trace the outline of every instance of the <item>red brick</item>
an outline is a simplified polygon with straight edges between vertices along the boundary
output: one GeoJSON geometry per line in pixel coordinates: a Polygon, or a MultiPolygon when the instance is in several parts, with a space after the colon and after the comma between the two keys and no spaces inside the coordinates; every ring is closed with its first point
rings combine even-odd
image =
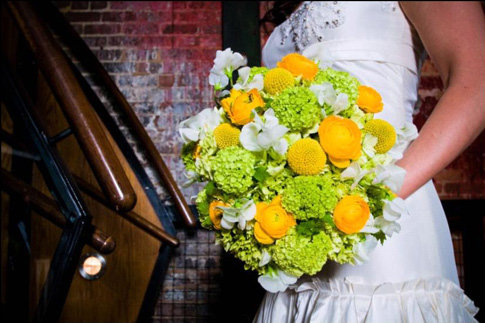
{"type": "Polygon", "coordinates": [[[67,13],[66,14],[66,18],[71,22],[91,22],[100,21],[101,16],[100,13],[90,12],[69,12],[67,13]]]}
{"type": "Polygon", "coordinates": [[[194,47],[199,46],[199,37],[189,36],[178,36],[173,38],[174,41],[173,46],[177,48],[181,48],[194,47]]]}
{"type": "Polygon", "coordinates": [[[196,25],[191,24],[189,25],[174,25],[173,32],[175,34],[193,34],[197,33],[198,30],[198,26],[196,25]]]}
{"type": "Polygon", "coordinates": [[[106,9],[108,5],[108,2],[106,1],[91,1],[91,9],[94,10],[99,10],[106,9]]]}
{"type": "Polygon", "coordinates": [[[89,2],[87,1],[72,1],[71,8],[73,10],[88,10],[89,8],[89,2]]]}
{"type": "Polygon", "coordinates": [[[121,31],[121,24],[86,24],[84,28],[84,34],[119,34],[121,31]]]}
{"type": "Polygon", "coordinates": [[[129,2],[127,1],[110,1],[110,9],[119,10],[126,10],[128,8],[129,4],[129,2]]]}
{"type": "Polygon", "coordinates": [[[200,26],[200,33],[205,35],[206,34],[217,34],[222,40],[221,33],[222,29],[220,24],[216,24],[214,25],[206,25],[200,26]]]}
{"type": "Polygon", "coordinates": [[[150,23],[145,23],[141,24],[124,24],[123,27],[123,32],[130,35],[138,35],[157,34],[159,29],[158,24],[150,23]]]}
{"type": "Polygon", "coordinates": [[[172,74],[163,74],[159,76],[159,86],[162,87],[172,87],[174,83],[174,75],[172,74]]]}
{"type": "Polygon", "coordinates": [[[222,41],[220,37],[200,37],[200,47],[203,48],[207,48],[220,49],[222,45],[222,41]]]}
{"type": "Polygon", "coordinates": [[[103,13],[102,14],[102,21],[109,22],[128,22],[135,21],[136,17],[135,13],[131,12],[105,12],[103,13]]]}
{"type": "Polygon", "coordinates": [[[83,39],[89,47],[102,47],[107,45],[107,41],[106,37],[83,37],[83,39]]]}

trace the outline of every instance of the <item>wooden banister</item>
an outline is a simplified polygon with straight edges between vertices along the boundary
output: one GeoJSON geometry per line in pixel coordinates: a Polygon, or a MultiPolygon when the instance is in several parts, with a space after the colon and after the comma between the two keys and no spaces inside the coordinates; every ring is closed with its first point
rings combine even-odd
{"type": "Polygon", "coordinates": [[[189,227],[195,227],[197,223],[195,218],[191,211],[164,161],[154,144],[128,102],[103,66],[84,41],[69,23],[63,15],[51,4],[41,4],[43,11],[47,8],[50,8],[46,13],[49,17],[49,23],[65,40],[72,48],[73,54],[84,64],[90,67],[99,79],[103,82],[105,87],[110,91],[113,98],[126,116],[129,123],[136,135],[138,139],[145,149],[148,157],[170,193],[174,203],[181,215],[185,223],[189,227]]]}
{"type": "MultiPolygon", "coordinates": [[[[152,236],[157,239],[170,245],[175,247],[179,245],[180,241],[160,228],[156,226],[138,214],[132,211],[124,213],[120,213],[120,215],[133,224],[139,228],[152,236]]],[[[77,184],[82,191],[97,201],[106,206],[108,204],[102,193],[98,189],[81,178],[77,176],[73,176],[77,184]]]]}
{"type": "Polygon", "coordinates": [[[136,195],[120,163],[111,147],[98,119],[77,81],[61,49],[46,26],[40,19],[29,2],[21,1],[8,1],[8,7],[26,39],[35,57],[37,62],[59,103],[85,155],[102,190],[114,209],[121,212],[132,210],[136,203],[136,195]]]}
{"type": "MultiPolygon", "coordinates": [[[[64,228],[68,221],[62,213],[54,200],[41,192],[18,179],[3,168],[2,169],[1,173],[2,185],[1,189],[11,195],[14,194],[20,196],[24,202],[32,206],[32,208],[42,216],[54,224],[61,228],[64,228]]],[[[114,251],[116,244],[113,238],[104,232],[93,226],[93,232],[88,242],[88,244],[96,250],[104,254],[108,254],[114,251]]]]}

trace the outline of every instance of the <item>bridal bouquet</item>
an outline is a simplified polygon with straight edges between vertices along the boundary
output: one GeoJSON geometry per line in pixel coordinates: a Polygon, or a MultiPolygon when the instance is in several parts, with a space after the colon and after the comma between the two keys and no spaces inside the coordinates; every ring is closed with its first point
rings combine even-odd
{"type": "Polygon", "coordinates": [[[208,182],[195,199],[202,227],[215,231],[217,243],[242,261],[247,270],[256,270],[260,275],[257,281],[270,292],[283,291],[304,274],[312,275],[318,272],[329,259],[341,263],[359,264],[366,261],[378,242],[382,243],[401,228],[396,221],[406,212],[403,200],[395,196],[405,175],[404,170],[392,163],[400,158],[407,144],[417,136],[416,128],[411,124],[400,125],[397,129],[386,121],[374,118],[374,114],[384,109],[381,97],[373,88],[360,84],[357,78],[346,72],[333,69],[321,51],[307,51],[302,54],[293,53],[286,56],[272,69],[261,67],[247,67],[243,55],[227,50],[217,52],[208,82],[215,87],[216,106],[212,109],[206,109],[180,123],[178,129],[184,143],[181,155],[190,181],[208,182]]]}

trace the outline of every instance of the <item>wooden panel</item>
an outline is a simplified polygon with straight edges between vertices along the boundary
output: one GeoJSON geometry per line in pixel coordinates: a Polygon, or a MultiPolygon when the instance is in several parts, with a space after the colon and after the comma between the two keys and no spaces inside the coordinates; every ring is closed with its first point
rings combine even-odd
{"type": "MultiPolygon", "coordinates": [[[[87,196],[83,195],[87,207],[93,218],[93,224],[114,238],[117,246],[113,253],[105,256],[107,263],[107,270],[103,277],[95,281],[86,281],[79,273],[75,274],[60,321],[132,322],[136,320],[157,258],[161,243],[122,218],[113,211],[101,205],[87,196]]],[[[35,306],[46,275],[45,268],[51,257],[60,232],[56,227],[57,233],[51,232],[50,224],[43,223],[44,219],[34,216],[32,220],[32,273],[31,308],[35,306]]],[[[38,89],[38,96],[36,104],[44,123],[49,129],[47,133],[52,136],[65,129],[67,125],[63,115],[45,81],[39,76],[38,89]]],[[[57,144],[61,156],[70,170],[90,183],[99,187],[74,137],[72,136],[57,144]]],[[[137,194],[138,201],[134,211],[161,228],[161,225],[142,188],[129,166],[111,137],[105,129],[116,153],[137,194]]],[[[37,169],[34,172],[33,185],[48,195],[48,192],[37,169]]],[[[83,253],[94,252],[92,248],[86,246],[83,253]]]]}

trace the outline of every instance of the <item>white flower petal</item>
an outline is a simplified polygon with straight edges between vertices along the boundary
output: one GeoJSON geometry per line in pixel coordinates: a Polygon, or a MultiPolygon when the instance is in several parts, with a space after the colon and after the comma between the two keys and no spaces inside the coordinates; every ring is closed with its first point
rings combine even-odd
{"type": "Polygon", "coordinates": [[[242,128],[240,136],[240,141],[243,147],[248,150],[251,151],[259,151],[264,150],[259,146],[258,141],[258,136],[260,129],[261,131],[261,126],[258,124],[253,122],[247,124],[242,128]]]}
{"type": "Polygon", "coordinates": [[[287,285],[293,284],[297,282],[298,277],[291,275],[283,271],[278,269],[278,275],[283,283],[287,285]]]}
{"type": "Polygon", "coordinates": [[[256,206],[252,200],[251,200],[249,205],[242,210],[242,217],[247,221],[251,220],[255,217],[256,213],[256,206]]]}
{"type": "Polygon", "coordinates": [[[401,227],[397,222],[393,221],[388,221],[382,216],[380,216],[375,219],[374,223],[375,227],[380,228],[386,235],[387,236],[392,237],[392,236],[394,232],[399,233],[401,229],[401,227]]]}
{"type": "Polygon", "coordinates": [[[377,240],[374,236],[370,235],[366,235],[366,240],[362,242],[357,244],[353,246],[353,251],[355,255],[355,260],[356,264],[362,264],[368,261],[370,253],[374,250],[377,245],[377,240]]]}
{"type": "Polygon", "coordinates": [[[380,230],[374,226],[374,218],[371,213],[366,224],[362,230],[359,232],[366,233],[376,233],[380,230]]]}
{"type": "Polygon", "coordinates": [[[258,265],[260,266],[258,267],[262,267],[264,266],[270,262],[272,258],[270,254],[265,250],[263,250],[262,253],[262,257],[258,265]]]}
{"type": "Polygon", "coordinates": [[[348,105],[348,95],[344,93],[339,93],[335,101],[332,106],[333,112],[335,114],[337,114],[342,111],[346,109],[348,105]]]}
{"type": "Polygon", "coordinates": [[[222,218],[221,221],[221,227],[225,228],[226,229],[232,229],[234,227],[234,223],[232,222],[227,221],[225,218],[222,218]]]}
{"type": "Polygon", "coordinates": [[[264,80],[263,75],[259,74],[258,74],[254,76],[251,82],[247,85],[247,89],[250,90],[255,88],[259,91],[262,91],[264,88],[264,80]]]}
{"type": "Polygon", "coordinates": [[[258,276],[258,281],[265,290],[272,293],[282,292],[286,290],[288,286],[288,285],[284,284],[278,276],[267,275],[263,275],[259,277],[258,276]]]}
{"type": "Polygon", "coordinates": [[[273,146],[274,151],[278,154],[278,155],[283,156],[285,155],[288,149],[288,142],[283,138],[282,138],[276,142],[273,146]]]}
{"type": "Polygon", "coordinates": [[[372,184],[383,183],[387,186],[395,193],[399,192],[404,180],[406,174],[406,170],[394,164],[383,166],[379,164],[376,168],[376,176],[372,184]]]}

